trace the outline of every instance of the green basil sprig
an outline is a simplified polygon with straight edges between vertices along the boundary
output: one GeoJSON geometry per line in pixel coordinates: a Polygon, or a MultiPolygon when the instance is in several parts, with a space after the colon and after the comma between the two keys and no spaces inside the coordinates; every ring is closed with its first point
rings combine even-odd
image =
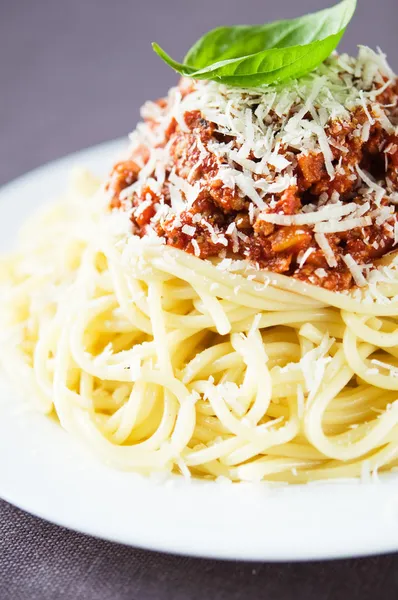
{"type": "Polygon", "coordinates": [[[311,71],[324,61],[338,45],[354,13],[356,6],[356,0],[342,0],[339,4],[327,9],[292,20],[285,20],[257,26],[243,26],[219,27],[209,32],[197,41],[187,54],[183,63],[176,62],[156,43],[152,44],[154,50],[167,64],[180,74],[197,79],[214,80],[231,86],[250,87],[265,85],[299,77],[311,71]]]}

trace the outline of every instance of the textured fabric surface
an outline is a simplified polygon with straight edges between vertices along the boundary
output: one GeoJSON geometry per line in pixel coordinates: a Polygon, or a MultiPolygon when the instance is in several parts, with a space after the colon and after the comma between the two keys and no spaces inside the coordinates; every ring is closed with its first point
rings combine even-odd
{"type": "Polygon", "coordinates": [[[398,556],[303,564],[280,564],[238,563],[186,558],[134,549],[90,538],[49,524],[24,513],[3,502],[1,506],[0,587],[0,600],[263,600],[392,600],[398,598],[398,556]]]}
{"type": "MultiPolygon", "coordinates": [[[[137,121],[139,107],[146,99],[160,97],[176,80],[175,76],[151,51],[149,43],[155,39],[177,59],[202,32],[223,23],[256,22],[297,15],[331,4],[333,0],[203,0],[197,2],[190,0],[0,0],[0,184],[44,162],[85,146],[125,134],[137,121]]],[[[235,600],[261,599],[274,600],[386,600],[398,598],[398,556],[306,564],[246,564],[181,558],[129,548],[95,539],[50,525],[0,501],[0,600],[235,600]]],[[[358,43],[382,46],[389,55],[391,63],[398,71],[398,0],[359,0],[357,15],[343,43],[345,49],[353,51],[358,43]]]]}

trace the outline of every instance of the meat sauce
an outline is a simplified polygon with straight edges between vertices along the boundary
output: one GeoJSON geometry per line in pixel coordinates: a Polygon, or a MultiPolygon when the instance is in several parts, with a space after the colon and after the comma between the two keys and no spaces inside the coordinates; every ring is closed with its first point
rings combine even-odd
{"type": "MultiPolygon", "coordinates": [[[[199,137],[201,147],[205,149],[212,140],[228,143],[228,137],[219,133],[215,124],[205,119],[199,110],[185,112],[183,129],[174,118],[165,132],[164,146],[169,145],[170,162],[165,177],[166,183],[171,170],[191,184],[200,183],[200,193],[191,206],[182,212],[177,220],[172,215],[159,222],[151,223],[159,203],[170,204],[168,185],[164,185],[161,194],[156,194],[148,187],[131,195],[133,233],[144,236],[150,225],[169,245],[204,258],[226,255],[253,261],[263,268],[321,286],[329,290],[338,291],[350,289],[354,284],[353,278],[342,257],[349,253],[358,264],[371,263],[391,250],[394,244],[391,224],[388,220],[383,223],[325,235],[336,259],[337,266],[331,267],[315,240],[312,226],[275,225],[253,216],[250,211],[251,200],[225,185],[217,176],[221,160],[209,152],[201,161],[201,152],[196,141],[199,137]],[[185,224],[196,229],[193,236],[184,232],[185,224]],[[233,237],[226,235],[233,222],[236,233],[233,237]],[[219,235],[213,233],[215,226],[219,235]],[[304,264],[301,259],[307,254],[304,264]]],[[[387,182],[398,190],[398,137],[385,131],[376,120],[372,123],[366,141],[356,134],[358,127],[369,121],[363,107],[357,107],[348,121],[332,121],[325,130],[333,153],[333,164],[336,168],[335,177],[329,177],[322,152],[300,153],[288,147],[279,149],[280,154],[290,158],[295,166],[296,185],[265,199],[268,213],[296,215],[308,204],[319,206],[336,192],[342,202],[363,202],[358,195],[359,177],[353,175],[356,166],[367,171],[376,180],[387,182]]],[[[115,165],[108,183],[112,207],[120,207],[120,193],[137,179],[140,169],[133,158],[115,165]]],[[[397,105],[398,84],[385,89],[377,100],[384,105],[397,105]]],[[[147,159],[144,149],[139,159],[143,164],[147,159]]],[[[237,163],[236,170],[242,170],[237,163]]]]}

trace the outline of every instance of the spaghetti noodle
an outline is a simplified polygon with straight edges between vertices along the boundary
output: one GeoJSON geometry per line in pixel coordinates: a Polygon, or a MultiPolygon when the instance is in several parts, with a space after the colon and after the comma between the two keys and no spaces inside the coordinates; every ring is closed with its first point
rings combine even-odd
{"type": "Polygon", "coordinates": [[[21,233],[20,250],[5,265],[8,295],[2,311],[2,363],[44,414],[55,412],[64,428],[87,441],[105,461],[117,467],[145,473],[179,471],[201,477],[299,482],[326,478],[360,476],[364,468],[375,471],[392,467],[398,460],[398,376],[398,318],[398,281],[394,263],[380,268],[377,286],[386,303],[360,301],[349,294],[334,293],[279,274],[258,270],[246,261],[204,260],[164,245],[158,238],[138,238],[121,231],[122,220],[105,212],[103,193],[90,194],[95,185],[87,174],[79,174],[70,195],[27,225],[21,233]]]}

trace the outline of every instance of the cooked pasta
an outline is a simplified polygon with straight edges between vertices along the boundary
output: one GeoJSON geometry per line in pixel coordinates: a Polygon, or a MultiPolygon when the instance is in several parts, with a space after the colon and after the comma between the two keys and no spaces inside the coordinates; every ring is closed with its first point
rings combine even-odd
{"type": "Polygon", "coordinates": [[[279,274],[256,269],[246,261],[203,260],[163,244],[157,237],[140,239],[120,231],[120,216],[105,213],[103,192],[91,193],[95,184],[87,174],[79,174],[67,198],[42,213],[21,231],[19,251],[3,264],[6,297],[2,312],[2,361],[10,375],[44,414],[55,414],[64,428],[87,442],[102,459],[116,467],[147,473],[181,471],[185,476],[299,482],[335,477],[348,477],[392,467],[398,459],[397,423],[398,353],[395,346],[398,333],[398,282],[394,264],[383,267],[378,288],[385,296],[385,303],[360,301],[349,294],[331,292],[279,274]]]}

